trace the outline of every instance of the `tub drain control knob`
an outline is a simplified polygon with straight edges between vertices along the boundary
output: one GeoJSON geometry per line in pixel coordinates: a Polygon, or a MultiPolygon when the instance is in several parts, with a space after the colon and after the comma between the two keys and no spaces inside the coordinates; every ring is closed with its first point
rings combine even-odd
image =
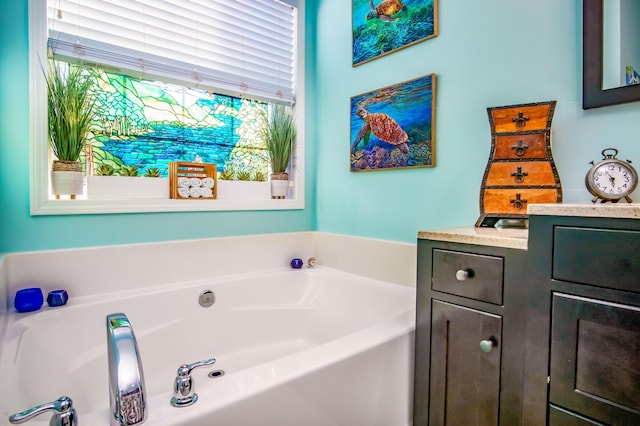
{"type": "Polygon", "coordinates": [[[172,397],[170,402],[173,407],[185,407],[193,404],[198,400],[198,395],[194,392],[193,379],[191,376],[191,371],[196,368],[209,365],[215,363],[215,358],[211,358],[206,360],[189,364],[184,364],[179,367],[177,371],[177,374],[174,385],[174,396],[172,397]]]}

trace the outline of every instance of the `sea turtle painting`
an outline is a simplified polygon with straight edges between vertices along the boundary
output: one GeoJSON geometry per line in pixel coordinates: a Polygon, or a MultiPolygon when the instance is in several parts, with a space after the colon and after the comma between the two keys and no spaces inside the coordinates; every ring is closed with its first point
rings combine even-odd
{"type": "Polygon", "coordinates": [[[365,147],[369,145],[369,140],[371,133],[379,139],[398,148],[402,153],[406,154],[410,151],[407,143],[409,139],[408,135],[396,121],[388,115],[384,113],[369,113],[365,108],[358,108],[356,114],[364,120],[364,123],[359,130],[355,138],[352,148],[352,153],[355,152],[357,146],[361,140],[364,140],[365,147]]]}
{"type": "Polygon", "coordinates": [[[366,20],[377,19],[388,22],[396,21],[398,18],[393,16],[399,12],[407,9],[407,7],[403,4],[402,0],[384,0],[380,2],[377,6],[374,6],[373,0],[369,0],[370,10],[366,16],[366,20]]]}

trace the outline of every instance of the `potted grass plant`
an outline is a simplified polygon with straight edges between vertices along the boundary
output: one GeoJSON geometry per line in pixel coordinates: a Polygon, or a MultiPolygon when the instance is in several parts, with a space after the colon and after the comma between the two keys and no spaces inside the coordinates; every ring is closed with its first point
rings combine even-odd
{"type": "Polygon", "coordinates": [[[83,193],[83,178],[82,165],[79,160],[82,153],[85,148],[95,104],[91,94],[94,83],[91,73],[87,69],[77,66],[72,66],[50,60],[46,77],[48,96],[48,123],[49,143],[56,158],[53,162],[51,174],[52,191],[59,199],[61,194],[70,195],[71,200],[83,193]]]}
{"type": "Polygon", "coordinates": [[[286,197],[289,185],[287,169],[291,160],[291,156],[295,145],[296,133],[295,120],[291,108],[283,105],[275,105],[272,109],[270,116],[264,115],[265,122],[263,128],[263,137],[268,155],[271,169],[271,198],[278,199],[282,199],[286,197]]]}

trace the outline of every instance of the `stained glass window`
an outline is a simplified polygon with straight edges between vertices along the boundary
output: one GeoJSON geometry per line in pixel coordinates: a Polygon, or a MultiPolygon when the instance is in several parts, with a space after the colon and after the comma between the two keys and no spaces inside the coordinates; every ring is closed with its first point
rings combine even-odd
{"type": "Polygon", "coordinates": [[[223,177],[262,180],[266,177],[268,164],[263,142],[257,136],[260,124],[260,116],[266,112],[266,103],[217,94],[208,91],[155,81],[143,80],[103,70],[95,70],[97,84],[95,96],[97,104],[96,116],[93,122],[88,163],[94,175],[104,165],[111,166],[118,175],[125,165],[136,167],[140,175],[151,169],[158,169],[161,175],[167,177],[167,163],[174,161],[199,161],[216,164],[223,177]]]}

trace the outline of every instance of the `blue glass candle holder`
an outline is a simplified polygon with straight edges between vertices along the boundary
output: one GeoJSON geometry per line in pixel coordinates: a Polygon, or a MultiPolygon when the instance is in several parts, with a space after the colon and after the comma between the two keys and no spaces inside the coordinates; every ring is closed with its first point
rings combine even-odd
{"type": "Polygon", "coordinates": [[[40,309],[43,304],[44,300],[43,294],[41,288],[25,288],[27,289],[18,290],[14,301],[14,305],[15,309],[19,312],[27,312],[34,311],[40,309]]]}
{"type": "Polygon", "coordinates": [[[54,290],[48,293],[47,302],[50,307],[62,306],[66,304],[69,298],[67,290],[54,290]]]}
{"type": "Polygon", "coordinates": [[[295,258],[291,260],[291,267],[295,269],[299,269],[302,268],[303,264],[303,263],[302,259],[298,258],[295,258]]]}

